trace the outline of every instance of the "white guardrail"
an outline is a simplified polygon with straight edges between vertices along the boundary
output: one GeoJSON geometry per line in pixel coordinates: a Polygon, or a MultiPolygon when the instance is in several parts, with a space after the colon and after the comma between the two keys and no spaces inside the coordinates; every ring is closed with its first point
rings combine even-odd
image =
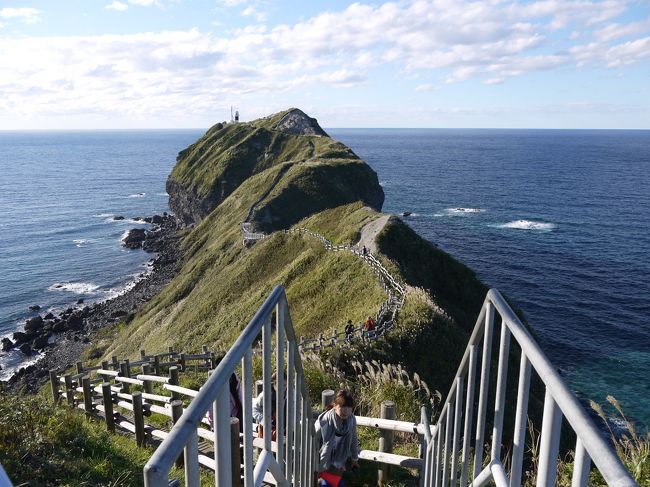
{"type": "Polygon", "coordinates": [[[638,487],[607,441],[603,437],[580,403],[499,292],[493,288],[488,293],[451,388],[430,438],[427,434],[423,486],[428,487],[454,486],[459,485],[476,487],[491,484],[501,487],[519,487],[522,481],[528,414],[528,403],[532,370],[538,375],[545,387],[545,394],[537,469],[534,473],[537,487],[551,487],[556,485],[557,466],[563,417],[576,437],[572,487],[587,486],[592,461],[609,486],[638,487]],[[521,352],[511,453],[503,448],[504,416],[511,336],[521,352]],[[492,345],[495,323],[495,310],[500,318],[501,324],[496,381],[490,379],[494,371],[491,367],[492,345]],[[490,455],[488,460],[483,457],[486,438],[486,418],[488,407],[494,411],[490,455]],[[476,398],[478,355],[480,349],[482,354],[478,399],[476,398]]]}
{"type": "MultiPolygon", "coordinates": [[[[197,429],[209,408],[213,408],[215,457],[215,481],[217,486],[232,486],[232,480],[229,378],[240,362],[242,367],[243,415],[243,459],[245,487],[261,486],[268,471],[278,486],[312,486],[315,467],[314,427],[311,405],[303,375],[302,364],[283,286],[276,286],[182,416],[144,467],[145,487],[169,487],[168,474],[176,459],[184,452],[185,474],[185,485],[189,487],[200,486],[197,429]],[[286,435],[278,434],[274,442],[271,434],[264,434],[264,445],[253,469],[252,368],[253,345],[261,333],[263,348],[263,391],[271,391],[272,355],[276,356],[277,390],[285,390],[285,375],[281,372],[286,371],[286,410],[284,394],[276,394],[276,430],[286,432],[286,435]],[[272,342],[272,329],[276,332],[275,349],[272,342]]],[[[264,432],[272,432],[271,394],[264,394],[263,415],[264,432]]]]}

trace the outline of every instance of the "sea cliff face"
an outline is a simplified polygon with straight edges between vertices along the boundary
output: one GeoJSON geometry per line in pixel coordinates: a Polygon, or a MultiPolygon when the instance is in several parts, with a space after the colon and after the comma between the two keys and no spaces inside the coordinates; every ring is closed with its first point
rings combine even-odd
{"type": "Polygon", "coordinates": [[[167,182],[170,207],[183,225],[195,224],[202,220],[250,177],[266,172],[272,177],[270,169],[284,164],[283,173],[247,217],[250,221],[268,230],[293,223],[312,213],[326,208],[359,200],[379,212],[383,203],[384,195],[375,173],[346,146],[331,139],[315,120],[296,108],[247,123],[216,124],[198,141],[179,153],[176,165],[167,182]],[[297,197],[302,203],[303,211],[293,211],[293,218],[288,219],[285,211],[297,197]]]}

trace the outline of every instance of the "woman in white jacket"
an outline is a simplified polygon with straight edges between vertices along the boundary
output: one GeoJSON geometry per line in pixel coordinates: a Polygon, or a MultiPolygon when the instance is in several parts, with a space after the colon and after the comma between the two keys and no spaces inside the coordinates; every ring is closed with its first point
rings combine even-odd
{"type": "Polygon", "coordinates": [[[329,473],[341,477],[346,468],[347,460],[351,460],[350,465],[352,469],[358,468],[358,455],[359,451],[356,420],[353,413],[354,399],[346,390],[339,390],[334,399],[329,410],[322,413],[318,418],[316,425],[317,433],[322,441],[320,452],[319,472],[329,473]]]}

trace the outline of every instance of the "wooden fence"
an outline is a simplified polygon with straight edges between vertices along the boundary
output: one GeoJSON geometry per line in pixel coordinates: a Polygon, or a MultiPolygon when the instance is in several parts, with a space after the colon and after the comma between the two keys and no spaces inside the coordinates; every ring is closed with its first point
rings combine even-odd
{"type": "MultiPolygon", "coordinates": [[[[65,402],[71,407],[76,407],[85,411],[87,415],[98,418],[105,422],[107,430],[111,432],[118,430],[133,435],[136,445],[155,444],[168,436],[170,428],[162,426],[169,419],[173,425],[179,418],[199,391],[179,385],[180,374],[189,371],[204,371],[207,376],[216,366],[215,354],[203,346],[202,353],[190,354],[176,352],[171,349],[164,353],[149,355],[142,349],[139,360],[119,360],[115,357],[98,365],[86,366],[81,362],[76,363],[77,373],[60,376],[50,370],[51,391],[55,404],[65,402]]],[[[395,431],[415,434],[419,445],[423,444],[426,425],[395,420],[394,403],[386,402],[382,407],[382,418],[356,417],[358,426],[378,429],[382,431],[377,451],[363,449],[359,454],[360,459],[378,463],[378,479],[384,483],[388,477],[389,465],[419,470],[423,464],[423,448],[419,449],[420,457],[410,457],[392,453],[393,435],[395,431]]],[[[198,430],[200,443],[199,464],[214,472],[214,437],[208,419],[204,418],[198,430]]],[[[232,448],[233,486],[242,486],[240,448],[232,448]]],[[[233,445],[242,445],[238,418],[231,418],[231,440],[233,445]]],[[[328,390],[322,392],[321,410],[333,400],[334,391],[328,390]]],[[[253,447],[263,448],[263,440],[254,433],[253,447]]],[[[257,381],[255,395],[262,391],[262,381],[257,381]]],[[[264,482],[274,483],[272,476],[268,475],[264,482]]],[[[183,460],[179,457],[176,466],[183,466],[183,460]]],[[[314,413],[314,419],[318,413],[318,408],[314,413]]]]}

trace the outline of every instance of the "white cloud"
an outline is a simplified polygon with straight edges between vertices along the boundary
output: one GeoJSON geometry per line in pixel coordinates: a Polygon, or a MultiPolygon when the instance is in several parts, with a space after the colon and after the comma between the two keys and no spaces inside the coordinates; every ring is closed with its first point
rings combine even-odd
{"type": "Polygon", "coordinates": [[[128,5],[117,0],[112,0],[114,1],[110,4],[105,6],[105,9],[120,11],[123,11],[128,9],[128,5]]]}
{"type": "Polygon", "coordinates": [[[8,20],[11,19],[17,19],[21,21],[26,24],[32,24],[37,23],[41,21],[40,15],[40,11],[34,8],[22,7],[24,8],[15,8],[7,7],[5,8],[0,8],[0,18],[8,20]]]}
{"type": "Polygon", "coordinates": [[[247,17],[253,17],[259,22],[264,22],[266,19],[267,15],[263,12],[258,11],[256,8],[251,5],[244,9],[241,13],[242,16],[247,17]]]}
{"type": "Polygon", "coordinates": [[[247,3],[247,0],[218,0],[219,4],[225,7],[234,7],[243,4],[247,3]]]}
{"type": "MultiPolygon", "coordinates": [[[[198,30],[119,35],[36,38],[0,38],[0,93],[0,114],[80,112],[87,109],[105,113],[120,111],[141,116],[205,110],[224,100],[262,94],[269,97],[292,90],[302,93],[314,86],[348,89],[372,82],[372,71],[389,65],[403,77],[440,80],[440,84],[419,84],[414,90],[424,92],[444,89],[444,84],[475,80],[488,84],[504,83],[511,77],[578,64],[618,68],[650,58],[650,37],[647,24],[621,22],[616,18],[624,3],[616,0],[549,0],[526,2],[511,0],[404,0],[375,5],[356,3],[340,11],[327,11],[301,22],[270,27],[255,25],[236,30],[229,37],[218,37],[198,30]],[[580,32],[580,38],[570,39],[569,32],[580,32]],[[568,30],[556,31],[561,23],[568,30]]],[[[0,20],[36,18],[39,12],[32,13],[0,8],[0,20]]],[[[154,0],[115,0],[107,8],[119,9],[128,5],[161,6],[154,0]]],[[[260,11],[250,4],[242,12],[259,20],[260,11]]],[[[240,0],[222,0],[221,5],[234,6],[246,3],[240,0]]]]}

